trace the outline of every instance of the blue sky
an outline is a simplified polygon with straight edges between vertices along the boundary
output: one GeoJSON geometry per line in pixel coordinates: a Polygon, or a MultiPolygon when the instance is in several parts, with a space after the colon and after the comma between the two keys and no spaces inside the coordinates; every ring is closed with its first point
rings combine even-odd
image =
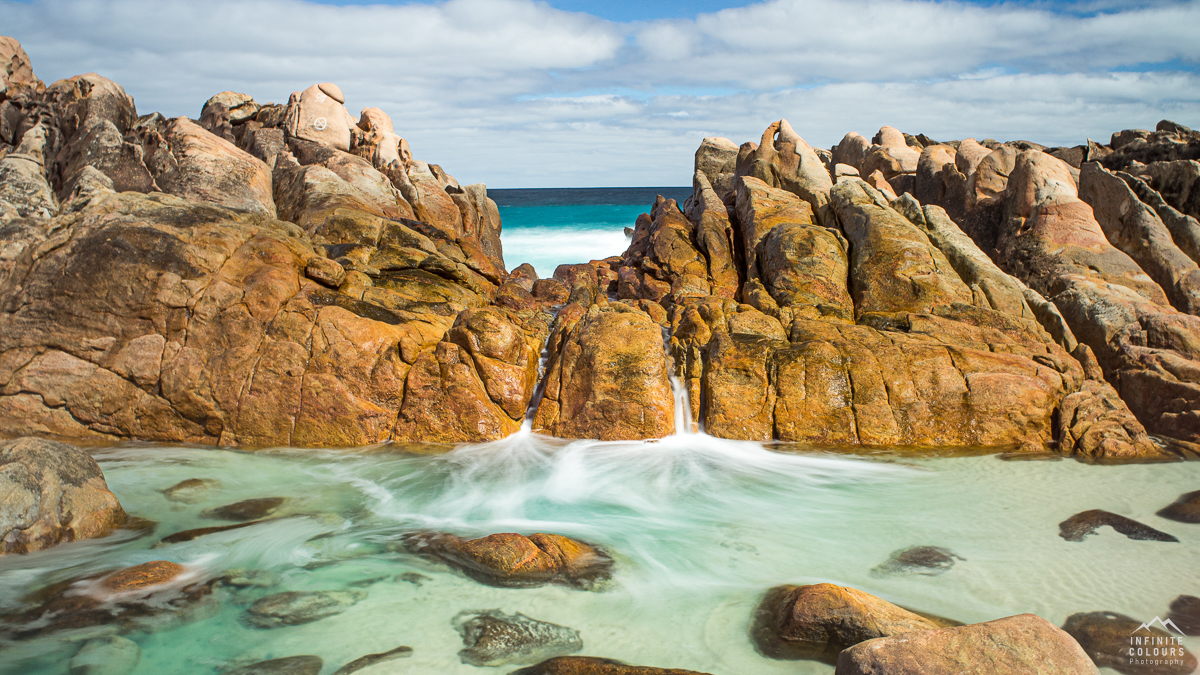
{"type": "Polygon", "coordinates": [[[387,112],[418,158],[441,165],[460,180],[504,187],[682,185],[690,183],[692,154],[705,135],[755,141],[770,122],[785,117],[812,145],[830,147],[851,130],[870,136],[883,124],[941,139],[979,138],[1024,139],[1050,144],[1078,144],[1127,128],[1151,128],[1162,118],[1200,127],[1200,1],[972,2],[946,0],[766,0],[762,2],[581,2],[577,0],[451,0],[423,3],[311,2],[307,0],[0,0],[1,31],[22,41],[38,74],[47,81],[94,70],[120,83],[135,97],[140,111],[196,117],[208,96],[229,89],[277,103],[314,82],[335,81],[344,90],[351,113],[373,105],[387,112]]]}

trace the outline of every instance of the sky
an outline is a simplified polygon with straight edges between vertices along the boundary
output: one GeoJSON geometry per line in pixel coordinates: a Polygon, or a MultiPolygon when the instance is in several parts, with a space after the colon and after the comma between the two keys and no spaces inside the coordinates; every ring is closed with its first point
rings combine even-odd
{"type": "Polygon", "coordinates": [[[1161,118],[1200,128],[1200,0],[978,1],[926,0],[768,0],[755,3],[724,1],[455,0],[377,4],[352,0],[0,0],[0,33],[19,39],[45,82],[93,71],[118,82],[135,98],[139,111],[198,117],[205,99],[224,90],[245,92],[260,102],[286,102],[289,94],[317,82],[337,82],[353,115],[372,105],[387,112],[417,158],[441,165],[461,182],[504,187],[661,186],[690,185],[693,153],[706,135],[757,141],[768,124],[784,117],[812,146],[832,147],[850,130],[871,137],[883,124],[942,140],[976,137],[1073,146],[1127,128],[1152,128],[1161,118]]]}

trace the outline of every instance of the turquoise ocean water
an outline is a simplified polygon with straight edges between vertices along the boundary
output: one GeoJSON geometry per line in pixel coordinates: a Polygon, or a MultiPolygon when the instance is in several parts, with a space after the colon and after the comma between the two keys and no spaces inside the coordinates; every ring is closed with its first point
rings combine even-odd
{"type": "Polygon", "coordinates": [[[534,266],[541,278],[550,277],[558,264],[583,262],[621,254],[629,243],[623,228],[633,226],[638,215],[651,209],[658,194],[681,202],[691,194],[691,187],[636,188],[494,189],[487,193],[499,206],[503,227],[501,236],[506,266],[511,270],[520,264],[527,262],[534,266]]]}

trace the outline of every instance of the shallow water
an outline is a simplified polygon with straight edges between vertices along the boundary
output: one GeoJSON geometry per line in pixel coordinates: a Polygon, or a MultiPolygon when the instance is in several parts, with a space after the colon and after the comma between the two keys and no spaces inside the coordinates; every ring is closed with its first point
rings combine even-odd
{"type": "MultiPolygon", "coordinates": [[[[508,673],[518,666],[479,668],[458,662],[462,641],[450,622],[462,610],[499,609],[571,627],[581,632],[585,654],[714,673],[830,673],[833,668],[813,662],[780,662],[758,656],[746,636],[754,608],[765,589],[778,584],[828,581],[860,588],[905,606],[971,623],[1031,611],[1060,625],[1074,611],[1112,610],[1149,621],[1181,593],[1200,595],[1200,527],[1163,520],[1153,513],[1200,483],[1200,463],[1095,467],[1069,461],[1001,461],[994,456],[905,460],[773,451],[761,445],[687,434],[645,443],[562,442],[523,432],[500,442],[462,447],[437,456],[407,454],[394,447],[341,451],[233,451],[138,445],[96,451],[110,485],[129,513],[159,522],[151,536],[125,534],[0,560],[0,602],[12,610],[21,594],[52,582],[160,558],[196,567],[198,574],[217,575],[230,568],[271,570],[280,581],[274,589],[218,590],[215,615],[158,632],[129,634],[144,652],[136,673],[212,673],[258,660],[301,654],[323,656],[326,675],[359,656],[409,645],[414,655],[361,673],[508,673]],[[559,533],[602,545],[617,559],[614,581],[603,593],[559,588],[501,589],[484,586],[440,565],[387,548],[401,533],[434,528],[469,537],[504,531],[559,533]],[[361,587],[369,596],[343,614],[304,625],[266,630],[246,627],[240,620],[253,599],[284,590],[334,590],[361,587]],[[175,545],[150,548],[167,534],[222,523],[200,517],[202,510],[249,498],[287,496],[280,519],[175,545]],[[1179,537],[1180,543],[1132,541],[1107,528],[1077,544],[1058,537],[1058,522],[1092,507],[1123,514],[1179,537]],[[871,574],[894,551],[916,545],[945,546],[963,559],[939,576],[871,574]],[[160,491],[190,477],[220,481],[196,503],[171,502],[160,491]],[[420,586],[398,577],[413,571],[427,577],[420,586]]],[[[0,673],[63,674],[81,636],[61,634],[2,646],[0,673]]]]}

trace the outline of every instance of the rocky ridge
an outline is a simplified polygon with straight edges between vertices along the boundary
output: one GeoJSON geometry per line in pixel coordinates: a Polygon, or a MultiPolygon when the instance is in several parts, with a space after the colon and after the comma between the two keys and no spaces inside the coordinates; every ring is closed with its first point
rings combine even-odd
{"type": "Polygon", "coordinates": [[[244,93],[222,92],[206,102],[196,120],[140,114],[121,86],[93,73],[43,85],[15,41],[6,41],[11,67],[0,101],[0,433],[104,439],[132,438],[238,446],[359,446],[387,441],[451,443],[501,438],[519,429],[540,389],[532,427],[550,435],[616,440],[662,437],[677,430],[671,377],[688,392],[692,425],[718,437],[850,447],[1046,449],[1099,462],[1173,458],[1147,431],[1186,454],[1200,435],[1197,294],[1199,134],[1168,122],[1155,132],[1119,131],[1109,144],[1047,149],[1026,142],[936,142],[885,127],[871,141],[853,132],[829,151],[810,147],[784,119],[769,126],[757,144],[706,138],[696,154],[692,196],[682,204],[663,199],[638,220],[623,256],[560,267],[552,279],[540,279],[527,264],[508,272],[501,249],[499,212],[483,185],[461,185],[439,166],[416,159],[385,113],[371,107],[352,117],[336,84],[316,83],[281,104],[260,104],[244,93]]]}

